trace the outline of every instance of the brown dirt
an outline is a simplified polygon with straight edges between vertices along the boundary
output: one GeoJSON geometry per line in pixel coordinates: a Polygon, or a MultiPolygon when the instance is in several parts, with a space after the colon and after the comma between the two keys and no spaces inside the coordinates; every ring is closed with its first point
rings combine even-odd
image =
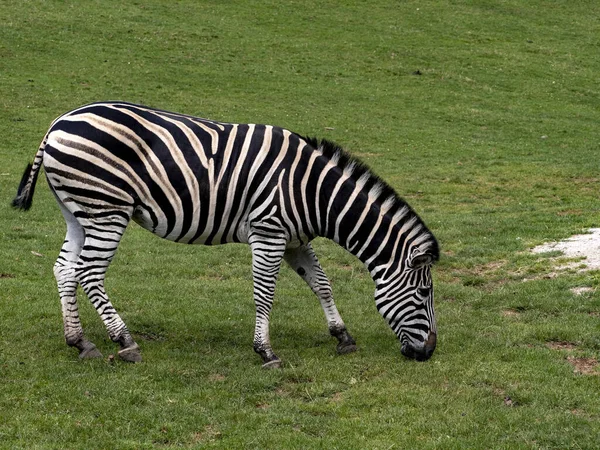
{"type": "Polygon", "coordinates": [[[576,349],[577,345],[573,343],[562,341],[551,341],[546,343],[546,346],[551,349],[556,350],[563,350],[572,351],[576,349]]]}
{"type": "Polygon", "coordinates": [[[573,343],[562,341],[551,341],[546,343],[547,347],[554,350],[560,350],[572,353],[567,356],[567,361],[571,364],[575,373],[585,375],[600,375],[600,371],[598,369],[599,364],[596,358],[579,357],[572,354],[577,348],[577,345],[573,343]]]}
{"type": "Polygon", "coordinates": [[[598,362],[596,358],[586,358],[580,357],[568,356],[567,360],[574,368],[574,372],[579,374],[586,375],[600,375],[597,369],[598,367],[598,362]]]}

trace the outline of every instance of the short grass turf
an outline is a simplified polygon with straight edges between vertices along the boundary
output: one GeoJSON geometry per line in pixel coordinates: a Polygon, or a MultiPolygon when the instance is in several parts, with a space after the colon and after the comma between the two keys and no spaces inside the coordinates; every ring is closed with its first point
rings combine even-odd
{"type": "Polygon", "coordinates": [[[555,272],[551,255],[529,255],[530,247],[600,225],[598,154],[600,111],[599,7],[595,2],[535,1],[196,2],[184,0],[175,2],[57,1],[4,2],[0,4],[0,249],[0,448],[48,449],[241,448],[596,448],[600,439],[600,379],[597,364],[600,348],[600,292],[572,294],[571,287],[599,288],[599,273],[555,272]],[[271,327],[273,346],[284,362],[284,370],[264,371],[251,346],[254,320],[249,250],[246,246],[190,247],[162,241],[134,225],[127,232],[106,281],[113,302],[142,347],[144,363],[132,365],[108,358],[117,352],[83,294],[80,302],[85,330],[106,358],[83,362],[64,344],[59,302],[51,269],[65,234],[63,219],[42,178],[30,213],[22,213],[9,208],[24,166],[30,161],[52,118],[89,101],[122,99],[218,120],[277,124],[300,133],[333,139],[364,160],[415,208],[438,237],[444,254],[434,271],[439,332],[438,348],[430,362],[419,363],[402,358],[396,339],[373,307],[373,283],[360,263],[329,241],[314,242],[344,318],[360,349],[354,354],[337,357],[317,301],[294,273],[282,268],[271,327]]]}

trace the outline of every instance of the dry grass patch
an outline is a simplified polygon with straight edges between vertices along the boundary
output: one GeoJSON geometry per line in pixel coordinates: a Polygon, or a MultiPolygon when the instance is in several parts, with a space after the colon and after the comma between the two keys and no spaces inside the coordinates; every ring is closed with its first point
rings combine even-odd
{"type": "Polygon", "coordinates": [[[193,443],[198,444],[209,442],[213,442],[221,438],[221,433],[216,427],[211,425],[206,425],[202,431],[194,433],[192,437],[193,443]]]}
{"type": "Polygon", "coordinates": [[[518,279],[523,275],[518,271],[509,269],[509,261],[505,260],[497,260],[470,267],[463,267],[453,270],[448,279],[442,280],[452,283],[460,283],[466,286],[474,286],[489,290],[493,289],[498,286],[518,279]]]}
{"type": "Polygon", "coordinates": [[[215,382],[221,382],[226,380],[226,376],[222,374],[218,373],[214,373],[208,376],[209,380],[215,382]]]}

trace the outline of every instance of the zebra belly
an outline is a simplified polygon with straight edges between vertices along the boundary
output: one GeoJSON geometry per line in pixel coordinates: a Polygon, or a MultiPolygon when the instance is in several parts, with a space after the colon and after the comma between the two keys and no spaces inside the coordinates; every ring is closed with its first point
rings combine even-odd
{"type": "Polygon", "coordinates": [[[143,228],[165,239],[175,242],[189,244],[213,245],[231,243],[248,243],[248,233],[249,227],[247,221],[240,221],[235,230],[230,230],[225,236],[224,231],[220,228],[216,230],[206,229],[198,236],[198,230],[190,229],[182,237],[173,233],[168,233],[168,224],[160,221],[156,221],[156,216],[152,214],[151,210],[143,206],[137,206],[134,210],[132,218],[135,222],[143,228]]]}
{"type": "MultiPolygon", "coordinates": [[[[247,243],[251,228],[247,220],[241,221],[234,232],[229,232],[227,236],[223,235],[222,230],[218,230],[215,234],[210,230],[206,231],[198,236],[193,238],[186,235],[179,239],[171,234],[166,234],[166,226],[159,224],[155,227],[152,215],[147,208],[139,206],[135,208],[132,218],[135,222],[143,228],[161,237],[174,242],[189,244],[213,245],[231,243],[247,243]],[[209,243],[208,237],[211,238],[209,243]]],[[[300,237],[295,236],[291,237],[287,236],[288,241],[286,247],[292,249],[305,245],[313,239],[302,232],[300,237]]]]}

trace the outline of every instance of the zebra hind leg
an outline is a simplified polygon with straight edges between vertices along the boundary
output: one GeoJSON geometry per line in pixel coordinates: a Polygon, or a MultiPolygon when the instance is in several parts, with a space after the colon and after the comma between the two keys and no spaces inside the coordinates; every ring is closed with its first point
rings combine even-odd
{"type": "Polygon", "coordinates": [[[106,326],[110,339],[119,344],[121,348],[117,355],[123,360],[131,362],[138,362],[142,360],[141,353],[138,345],[133,339],[125,324],[109,300],[104,287],[104,282],[106,271],[113,258],[124,231],[129,221],[129,217],[120,213],[112,215],[107,215],[89,224],[84,225],[85,235],[84,244],[77,265],[77,279],[106,326]]]}
{"type": "Polygon", "coordinates": [[[324,311],[328,325],[330,334],[338,340],[337,349],[338,354],[344,354],[353,352],[357,350],[356,342],[348,332],[344,323],[338,311],[334,301],[330,284],[310,244],[293,249],[287,249],[284,255],[284,259],[292,268],[309,286],[318,298],[324,311]]]}
{"type": "Polygon", "coordinates": [[[67,233],[59,255],[54,266],[54,273],[57,283],[62,309],[65,340],[68,345],[77,348],[81,359],[102,357],[101,353],[94,344],[85,338],[80,320],[76,295],[78,282],[75,274],[76,264],[82,249],[85,236],[84,230],[72,213],[65,208],[63,204],[58,202],[67,224],[67,233]]]}

